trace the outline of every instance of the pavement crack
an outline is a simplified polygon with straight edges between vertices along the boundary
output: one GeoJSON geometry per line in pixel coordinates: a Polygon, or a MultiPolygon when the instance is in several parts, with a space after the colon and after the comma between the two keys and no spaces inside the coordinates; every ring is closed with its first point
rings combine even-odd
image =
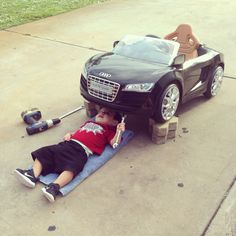
{"type": "Polygon", "coordinates": [[[92,47],[84,46],[72,43],[65,42],[60,40],[53,39],[41,37],[36,35],[34,35],[27,33],[21,33],[16,31],[10,30],[4,29],[6,30],[2,30],[4,31],[17,34],[24,36],[30,37],[42,40],[58,43],[63,44],[69,46],[77,47],[79,48],[91,50],[101,52],[107,52],[107,51],[99,49],[92,47]]]}
{"type": "Polygon", "coordinates": [[[232,76],[224,75],[225,78],[234,79],[236,79],[236,77],[234,76],[232,76]]]}
{"type": "Polygon", "coordinates": [[[231,182],[228,188],[221,199],[216,209],[211,217],[208,222],[200,236],[205,236],[212,223],[222,206],[229,194],[232,188],[236,181],[236,175],[231,182]]]}

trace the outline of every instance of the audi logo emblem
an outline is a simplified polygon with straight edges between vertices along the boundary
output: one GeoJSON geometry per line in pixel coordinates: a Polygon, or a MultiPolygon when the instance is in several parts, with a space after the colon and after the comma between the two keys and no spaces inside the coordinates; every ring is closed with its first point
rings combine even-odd
{"type": "Polygon", "coordinates": [[[107,78],[111,77],[111,74],[106,73],[104,72],[100,72],[99,75],[100,76],[107,78]]]}

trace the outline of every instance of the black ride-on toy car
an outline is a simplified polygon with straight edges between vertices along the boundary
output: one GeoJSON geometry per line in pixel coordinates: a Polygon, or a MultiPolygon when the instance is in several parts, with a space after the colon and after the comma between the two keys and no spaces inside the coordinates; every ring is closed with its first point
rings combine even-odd
{"type": "Polygon", "coordinates": [[[191,26],[186,24],[182,24],[172,33],[168,35],[163,39],[153,35],[140,36],[128,35],[124,37],[119,41],[114,42],[113,49],[111,52],[98,54],[89,59],[85,64],[83,71],[81,75],[80,88],[81,93],[84,98],[89,101],[116,110],[133,114],[144,113],[153,118],[158,122],[165,122],[172,118],[175,114],[179,105],[192,98],[203,93],[207,99],[216,95],[222,83],[224,68],[224,61],[223,54],[200,44],[192,32],[191,26]]]}

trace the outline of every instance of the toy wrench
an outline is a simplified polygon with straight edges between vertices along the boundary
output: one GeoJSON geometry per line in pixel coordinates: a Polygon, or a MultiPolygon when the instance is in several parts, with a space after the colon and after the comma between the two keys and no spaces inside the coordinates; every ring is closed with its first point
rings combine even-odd
{"type": "MultiPolygon", "coordinates": [[[[113,148],[115,148],[120,144],[118,143],[121,135],[121,131],[119,129],[117,137],[114,144],[113,143],[113,148]]],[[[124,115],[122,118],[121,123],[124,123],[124,121],[127,116],[128,115],[124,115]]]]}

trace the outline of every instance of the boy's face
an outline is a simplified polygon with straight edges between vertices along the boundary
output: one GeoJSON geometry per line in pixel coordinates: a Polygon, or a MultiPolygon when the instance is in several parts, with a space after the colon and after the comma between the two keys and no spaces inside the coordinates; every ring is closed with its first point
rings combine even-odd
{"type": "Polygon", "coordinates": [[[95,118],[95,121],[103,124],[107,124],[109,125],[116,126],[118,123],[118,121],[114,120],[114,118],[115,112],[112,111],[107,108],[102,108],[98,113],[95,118]]]}

